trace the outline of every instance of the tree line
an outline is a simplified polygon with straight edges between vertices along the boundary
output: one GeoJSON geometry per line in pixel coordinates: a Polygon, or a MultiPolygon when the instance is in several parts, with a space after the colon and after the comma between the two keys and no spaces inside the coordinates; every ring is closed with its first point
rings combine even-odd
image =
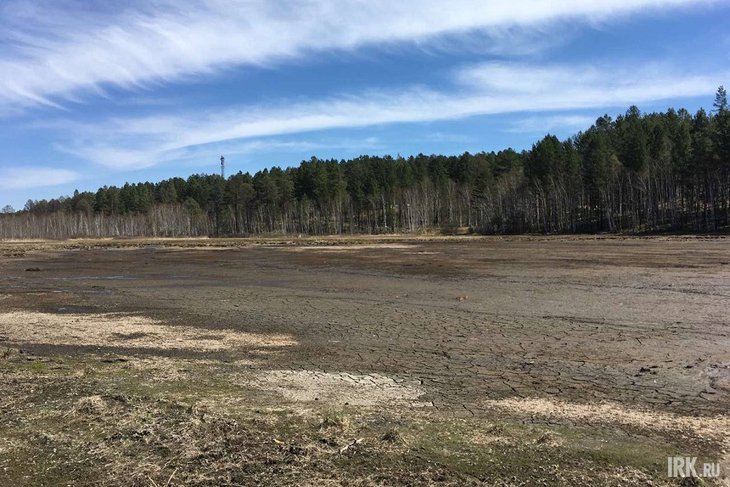
{"type": "Polygon", "coordinates": [[[450,156],[421,154],[405,158],[363,156],[348,160],[325,160],[314,157],[291,168],[272,167],[252,174],[240,172],[225,179],[215,174],[100,188],[97,192],[76,192],[70,197],[27,202],[23,210],[15,212],[6,207],[0,217],[0,238],[58,238],[88,236],[174,236],[286,234],[321,234],[415,232],[430,228],[449,229],[464,228],[481,233],[682,232],[712,232],[728,230],[730,191],[730,115],[725,88],[719,87],[711,112],[700,109],[694,115],[683,109],[643,115],[635,105],[615,119],[604,114],[589,129],[563,141],[549,134],[526,151],[507,150],[450,156]]]}

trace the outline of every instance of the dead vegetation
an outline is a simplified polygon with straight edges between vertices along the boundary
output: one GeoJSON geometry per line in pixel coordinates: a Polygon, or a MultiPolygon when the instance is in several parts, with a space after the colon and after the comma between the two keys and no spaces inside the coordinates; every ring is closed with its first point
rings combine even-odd
{"type": "MultiPolygon", "coordinates": [[[[280,411],[271,414],[251,407],[211,408],[183,398],[185,394],[165,394],[165,398],[147,397],[143,394],[116,394],[111,391],[121,376],[111,373],[87,377],[83,383],[65,380],[62,375],[39,384],[26,399],[32,406],[21,407],[18,402],[11,416],[6,408],[0,415],[4,426],[0,426],[0,481],[4,485],[62,484],[108,486],[124,484],[129,486],[176,485],[192,486],[258,484],[275,485],[302,485],[302,479],[319,479],[339,485],[344,478],[359,479],[356,484],[365,485],[387,481],[425,486],[446,475],[451,479],[446,485],[470,484],[469,476],[450,472],[443,466],[430,466],[427,461],[405,456],[404,450],[394,450],[393,441],[387,449],[382,449],[379,428],[362,428],[370,422],[357,413],[280,411]],[[63,383],[68,399],[46,395],[54,382],[63,383]],[[368,473],[366,465],[381,461],[384,453],[389,459],[380,469],[368,473]],[[95,394],[78,397],[78,393],[95,382],[95,394]],[[16,414],[22,413],[25,420],[18,423],[16,414]]],[[[30,380],[3,368],[2,380],[30,380]]]]}
{"type": "Polygon", "coordinates": [[[683,416],[655,411],[628,408],[615,403],[585,404],[539,398],[508,399],[484,402],[488,407],[534,418],[541,418],[549,421],[565,420],[580,424],[596,424],[619,425],[637,430],[657,431],[672,435],[685,435],[692,439],[705,440],[721,445],[722,449],[730,450],[730,415],[704,416],[683,416]]]}
{"type": "Polygon", "coordinates": [[[719,234],[698,235],[650,236],[612,234],[590,235],[506,235],[502,236],[448,235],[425,231],[421,233],[376,235],[286,236],[277,235],[242,238],[242,237],[219,238],[197,237],[166,238],[160,237],[94,238],[81,238],[52,240],[36,239],[10,239],[0,240],[0,256],[8,258],[24,258],[30,253],[49,251],[107,249],[136,249],[148,247],[169,249],[206,250],[244,248],[255,246],[294,247],[330,247],[341,249],[359,247],[363,249],[376,250],[390,247],[395,249],[412,250],[412,246],[427,242],[519,242],[537,241],[542,242],[619,241],[625,240],[634,241],[650,240],[663,241],[728,240],[727,236],[719,234]]]}
{"type": "Polygon", "coordinates": [[[16,343],[71,345],[78,346],[107,346],[112,345],[134,349],[220,351],[241,348],[255,349],[285,347],[296,345],[296,340],[289,336],[246,332],[228,329],[205,330],[200,328],[168,325],[146,317],[114,313],[106,314],[61,314],[21,311],[0,313],[0,334],[6,341],[16,343]]]}
{"type": "MultiPolygon", "coordinates": [[[[606,480],[605,484],[642,485],[653,476],[646,473],[646,465],[618,469],[593,460],[589,451],[576,456],[565,469],[543,470],[539,462],[525,469],[512,463],[517,458],[539,457],[548,462],[560,461],[559,442],[553,432],[508,425],[499,434],[509,440],[486,453],[484,443],[471,443],[467,431],[482,431],[480,421],[454,422],[437,416],[406,414],[396,411],[335,410],[329,409],[263,411],[254,407],[212,408],[168,394],[166,398],[113,393],[110,387],[117,380],[112,373],[106,377],[96,376],[95,395],[76,397],[82,386],[63,383],[71,394],[67,400],[41,398],[50,391],[37,390],[27,399],[39,405],[24,410],[26,421],[2,428],[2,452],[7,453],[0,462],[0,480],[7,485],[54,484],[113,486],[123,484],[133,486],[166,485],[204,486],[211,485],[301,485],[308,482],[325,482],[337,485],[509,485],[515,475],[567,483],[606,480]],[[397,430],[391,426],[394,422],[402,425],[397,430]]],[[[481,434],[492,435],[488,429],[481,434]]]]}

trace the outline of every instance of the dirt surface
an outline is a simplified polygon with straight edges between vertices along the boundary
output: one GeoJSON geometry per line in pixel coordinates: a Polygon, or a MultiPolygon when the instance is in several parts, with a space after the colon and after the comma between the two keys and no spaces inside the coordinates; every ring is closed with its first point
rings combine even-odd
{"type": "Polygon", "coordinates": [[[268,484],[384,485],[443,484],[533,485],[537,484],[676,485],[678,481],[667,477],[666,456],[689,455],[730,468],[730,238],[364,237],[353,238],[226,240],[109,240],[0,242],[0,372],[5,397],[0,400],[0,484],[143,485],[237,485],[268,484]]]}

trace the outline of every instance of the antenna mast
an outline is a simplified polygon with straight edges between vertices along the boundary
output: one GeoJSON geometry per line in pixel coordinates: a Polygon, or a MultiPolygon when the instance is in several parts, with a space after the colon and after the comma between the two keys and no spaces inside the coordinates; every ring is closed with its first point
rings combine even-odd
{"type": "Polygon", "coordinates": [[[224,156],[221,156],[220,158],[221,172],[221,176],[224,180],[225,178],[225,160],[224,156]]]}

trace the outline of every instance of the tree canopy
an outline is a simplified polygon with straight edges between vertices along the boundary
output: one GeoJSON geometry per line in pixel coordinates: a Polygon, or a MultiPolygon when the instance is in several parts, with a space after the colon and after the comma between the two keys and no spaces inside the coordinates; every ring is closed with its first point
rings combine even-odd
{"type": "Polygon", "coordinates": [[[683,109],[644,114],[635,105],[614,120],[606,114],[589,128],[564,141],[548,134],[529,149],[519,153],[511,149],[452,156],[420,154],[408,157],[362,156],[348,160],[325,160],[314,157],[290,168],[271,167],[252,174],[239,172],[225,179],[217,175],[202,175],[100,188],[95,192],[74,192],[73,196],[27,202],[24,209],[11,215],[13,208],[5,207],[0,218],[0,237],[62,237],[87,235],[247,235],[276,232],[314,234],[407,232],[433,227],[469,227],[480,233],[638,231],[715,231],[728,228],[730,192],[730,112],[724,87],[719,88],[710,114],[701,109],[692,115],[683,109]]]}

